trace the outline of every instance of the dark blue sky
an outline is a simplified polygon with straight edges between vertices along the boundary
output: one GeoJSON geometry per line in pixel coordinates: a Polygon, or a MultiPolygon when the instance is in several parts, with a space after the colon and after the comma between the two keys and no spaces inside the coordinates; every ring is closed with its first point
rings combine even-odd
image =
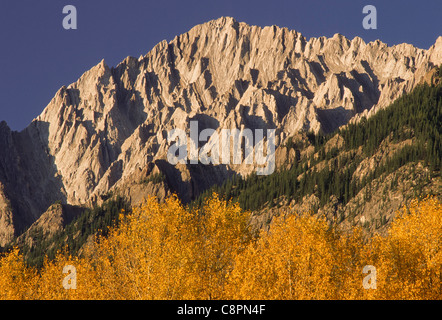
{"type": "Polygon", "coordinates": [[[226,0],[218,1],[204,0],[153,1],[147,0],[0,0],[0,121],[5,119],[13,130],[21,130],[40,114],[60,87],[76,81],[82,74],[104,58],[108,66],[115,66],[128,55],[138,57],[147,53],[156,44],[164,39],[171,41],[176,35],[186,32],[193,26],[223,16],[229,16],[252,25],[276,25],[299,31],[308,38],[323,35],[329,37],[336,33],[340,33],[351,39],[358,35],[367,42],[378,39],[390,45],[406,42],[427,50],[442,33],[442,0],[390,0],[386,1],[372,0],[283,0],[261,1],[226,0]],[[378,30],[364,30],[362,26],[362,8],[369,3],[377,7],[378,30]],[[62,26],[63,17],[62,8],[69,4],[75,5],[78,12],[78,30],[64,30],[62,26]]]}

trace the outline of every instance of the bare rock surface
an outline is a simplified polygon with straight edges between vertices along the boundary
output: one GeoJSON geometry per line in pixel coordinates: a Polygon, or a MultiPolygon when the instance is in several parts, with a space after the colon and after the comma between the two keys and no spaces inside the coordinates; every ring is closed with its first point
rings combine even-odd
{"type": "MultiPolygon", "coordinates": [[[[91,205],[110,192],[128,186],[126,193],[137,202],[147,193],[159,194],[163,197],[170,192],[177,192],[186,200],[190,200],[207,187],[237,173],[244,175],[254,171],[254,166],[236,165],[170,165],[166,159],[168,147],[167,133],[175,127],[189,131],[190,120],[198,120],[199,130],[209,129],[276,129],[276,142],[279,146],[302,130],[330,132],[352,120],[373,114],[416,86],[434,66],[442,63],[442,36],[427,51],[406,43],[390,47],[379,41],[366,43],[360,38],[348,39],[338,33],[331,38],[322,37],[307,39],[298,32],[275,26],[261,27],[248,25],[226,16],[197,26],[168,42],[163,40],[144,56],[138,58],[128,57],[113,69],[102,61],[82,75],[78,81],[59,90],[42,113],[22,132],[12,132],[3,121],[0,126],[0,245],[32,223],[56,201],[72,205],[91,205]],[[166,178],[167,185],[137,187],[140,172],[152,163],[166,178]]],[[[293,157],[282,150],[278,154],[293,157]]]]}

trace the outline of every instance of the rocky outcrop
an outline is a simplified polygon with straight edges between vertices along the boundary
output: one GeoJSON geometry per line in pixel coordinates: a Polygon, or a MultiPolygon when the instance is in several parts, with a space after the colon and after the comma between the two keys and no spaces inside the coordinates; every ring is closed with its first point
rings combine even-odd
{"type": "Polygon", "coordinates": [[[63,205],[59,203],[50,206],[47,211],[42,214],[17,240],[16,242],[19,246],[24,242],[28,242],[25,244],[29,247],[33,247],[33,235],[40,233],[42,237],[51,237],[60,232],[70,223],[84,211],[84,208],[67,205],[63,205]]]}
{"type": "Polygon", "coordinates": [[[111,191],[132,185],[133,194],[128,196],[138,200],[144,192],[160,193],[179,192],[185,200],[190,200],[207,187],[235,173],[247,174],[256,169],[252,165],[171,165],[165,160],[168,148],[167,133],[175,127],[189,131],[189,122],[197,119],[200,131],[204,129],[276,129],[276,145],[284,144],[287,139],[302,130],[308,130],[329,132],[353,119],[375,112],[418,84],[432,67],[442,63],[442,36],[429,50],[419,49],[407,44],[390,47],[379,41],[367,43],[357,37],[351,40],[337,34],[330,38],[323,37],[307,39],[298,32],[273,26],[263,28],[238,22],[232,18],[225,17],[197,26],[168,42],[162,41],[144,56],[137,58],[129,57],[112,69],[103,61],[82,75],[78,81],[59,90],[40,116],[20,133],[10,131],[5,124],[0,124],[0,187],[0,221],[1,239],[7,239],[12,227],[8,222],[12,214],[15,233],[32,223],[53,203],[58,200],[71,205],[87,205],[95,202],[111,191]],[[167,186],[135,187],[134,176],[152,163],[167,177],[167,186]]]}

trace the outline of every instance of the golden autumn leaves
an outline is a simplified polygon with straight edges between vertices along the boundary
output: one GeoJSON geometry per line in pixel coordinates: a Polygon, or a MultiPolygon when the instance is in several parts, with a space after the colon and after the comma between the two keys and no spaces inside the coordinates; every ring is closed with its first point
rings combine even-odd
{"type": "Polygon", "coordinates": [[[264,231],[254,236],[248,227],[249,213],[242,210],[237,204],[227,203],[214,195],[199,212],[188,210],[173,196],[161,204],[151,197],[130,215],[122,216],[120,225],[110,231],[107,237],[100,237],[85,247],[82,257],[70,257],[60,252],[55,260],[46,262],[40,271],[26,266],[18,250],[12,251],[0,259],[0,299],[442,299],[442,204],[434,198],[428,198],[420,202],[415,201],[401,211],[385,237],[375,236],[367,241],[359,228],[345,235],[323,221],[308,215],[291,215],[274,219],[268,232],[264,231]],[[374,265],[377,270],[377,290],[365,290],[362,285],[363,275],[362,270],[365,265],[374,265]],[[61,284],[66,275],[61,272],[66,265],[76,266],[76,290],[65,290],[61,284]]]}

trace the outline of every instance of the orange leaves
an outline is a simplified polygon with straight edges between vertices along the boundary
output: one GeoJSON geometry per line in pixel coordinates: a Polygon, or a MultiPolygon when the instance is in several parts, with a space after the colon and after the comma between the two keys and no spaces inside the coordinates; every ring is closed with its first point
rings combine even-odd
{"type": "Polygon", "coordinates": [[[380,295],[388,299],[394,298],[405,299],[442,299],[442,204],[434,198],[428,198],[420,202],[414,201],[407,207],[402,209],[389,230],[388,236],[384,238],[376,237],[373,242],[374,251],[378,252],[379,277],[380,289],[380,295]]]}
{"type": "Polygon", "coordinates": [[[24,261],[18,249],[14,248],[12,251],[0,260],[0,299],[5,300],[18,300],[27,299],[32,296],[32,290],[35,285],[35,271],[31,269],[26,268],[24,261]]]}
{"type": "Polygon", "coordinates": [[[420,202],[414,201],[408,207],[404,208],[392,225],[386,237],[377,236],[369,242],[363,240],[361,229],[354,229],[350,234],[342,234],[331,228],[323,221],[312,217],[291,215],[285,219],[281,218],[275,219],[268,233],[262,233],[259,239],[235,259],[236,265],[229,278],[229,298],[242,299],[442,299],[442,204],[434,198],[428,198],[420,202]],[[369,264],[377,268],[377,290],[367,290],[362,287],[363,267],[369,264]]]}
{"type": "Polygon", "coordinates": [[[111,231],[107,238],[100,238],[98,243],[85,254],[94,263],[102,290],[108,298],[149,299],[212,299],[221,297],[226,276],[233,266],[233,258],[248,238],[247,225],[248,215],[241,210],[238,205],[228,204],[215,197],[206,203],[202,212],[192,212],[183,207],[175,197],[166,200],[165,204],[160,204],[153,198],[147,199],[145,204],[133,210],[133,214],[123,219],[119,227],[111,231]]]}
{"type": "Polygon", "coordinates": [[[442,259],[442,205],[434,198],[413,202],[401,211],[385,237],[376,236],[368,242],[364,240],[360,228],[344,234],[331,227],[324,221],[308,215],[290,215],[274,219],[268,232],[263,232],[253,240],[248,227],[249,213],[243,212],[237,204],[227,203],[215,195],[197,212],[186,209],[175,196],[160,204],[152,197],[129,215],[121,217],[119,226],[111,229],[107,237],[99,237],[85,246],[81,258],[59,253],[53,261],[46,261],[42,269],[38,271],[26,266],[18,250],[13,250],[0,259],[0,299],[373,299],[441,299],[442,259]],[[365,275],[361,271],[366,264],[376,266],[377,290],[365,290],[361,284],[365,275]],[[77,290],[66,290],[62,284],[66,275],[61,272],[66,265],[75,265],[77,290]]]}
{"type": "Polygon", "coordinates": [[[325,221],[309,216],[300,216],[292,215],[285,218],[275,218],[268,233],[263,232],[255,244],[249,246],[245,252],[237,257],[235,267],[230,276],[230,289],[234,299],[326,299],[337,298],[334,294],[336,286],[334,277],[336,258],[333,246],[335,246],[334,233],[328,226],[325,221]]]}

